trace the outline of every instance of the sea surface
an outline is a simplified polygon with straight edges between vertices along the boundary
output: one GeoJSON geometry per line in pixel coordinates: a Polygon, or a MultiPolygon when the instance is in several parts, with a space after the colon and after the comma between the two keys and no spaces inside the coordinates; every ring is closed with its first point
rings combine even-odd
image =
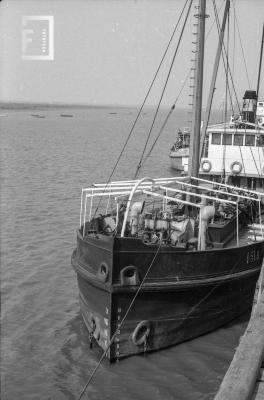
{"type": "MultiPolygon", "coordinates": [[[[81,188],[89,186],[93,182],[107,182],[136,116],[137,110],[133,108],[53,108],[14,110],[0,110],[1,138],[1,296],[2,303],[1,316],[2,321],[1,336],[1,400],[72,400],[77,399],[99,360],[100,352],[89,348],[88,335],[80,314],[76,276],[71,266],[71,254],[75,247],[79,216],[81,188]],[[72,114],[72,117],[62,117],[61,114],[72,114]]],[[[174,400],[213,399],[249,320],[247,315],[220,329],[191,341],[145,356],[135,356],[110,365],[106,360],[101,364],[82,399],[99,400],[147,400],[174,400]]],[[[176,109],[156,147],[140,172],[140,176],[172,176],[168,154],[179,127],[187,125],[187,112],[176,109]]],[[[115,179],[129,179],[135,171],[155,110],[148,108],[144,113],[114,176],[115,179]]],[[[152,136],[152,142],[165,116],[164,109],[152,136]]]]}

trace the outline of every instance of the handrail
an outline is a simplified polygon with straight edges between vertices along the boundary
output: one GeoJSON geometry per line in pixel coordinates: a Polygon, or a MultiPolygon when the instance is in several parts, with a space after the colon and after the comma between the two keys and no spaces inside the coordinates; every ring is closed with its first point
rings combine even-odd
{"type": "MultiPolygon", "coordinates": [[[[220,202],[227,203],[235,205],[238,203],[236,202],[231,200],[221,199],[215,197],[202,194],[197,193],[193,193],[186,191],[185,191],[178,189],[171,188],[160,186],[160,189],[163,189],[168,191],[177,192],[193,196],[198,197],[199,197],[203,198],[220,202]]],[[[174,198],[174,201],[178,201],[179,200],[174,198]]]]}
{"type": "MultiPolygon", "coordinates": [[[[205,190],[221,194],[228,195],[239,198],[243,198],[249,200],[258,200],[251,197],[246,196],[234,193],[229,193],[216,189],[205,187],[202,186],[185,183],[183,184],[186,186],[188,186],[201,189],[201,190],[205,190]]],[[[219,201],[221,200],[223,199],[219,199],[219,201]]],[[[264,196],[264,193],[263,194],[264,196]]]]}
{"type": "Polygon", "coordinates": [[[191,177],[191,179],[193,179],[204,182],[209,182],[209,183],[218,185],[229,188],[233,189],[237,189],[237,190],[249,193],[255,194],[259,196],[264,196],[264,192],[259,192],[247,189],[241,188],[236,187],[231,185],[225,184],[222,183],[209,181],[201,178],[195,177],[191,177]]]}
{"type": "Polygon", "coordinates": [[[164,195],[157,193],[145,190],[142,190],[142,192],[148,195],[151,195],[155,197],[161,197],[167,199],[167,200],[176,201],[184,204],[194,206],[192,207],[203,208],[201,207],[205,206],[200,203],[193,203],[189,201],[180,199],[177,199],[173,197],[164,195]]]}
{"type": "MultiPolygon", "coordinates": [[[[83,188],[81,196],[80,227],[85,226],[87,209],[87,200],[91,198],[89,221],[91,218],[91,212],[94,197],[108,197],[108,205],[111,197],[115,199],[118,203],[118,198],[125,196],[128,197],[124,219],[121,231],[121,237],[124,237],[127,220],[132,199],[135,193],[151,195],[154,197],[159,197],[165,200],[175,201],[179,203],[186,204],[199,208],[200,204],[190,201],[179,199],[174,197],[168,196],[168,192],[190,195],[196,197],[207,199],[221,203],[226,203],[236,205],[238,208],[238,202],[239,198],[247,199],[258,202],[260,207],[260,199],[264,194],[264,193],[236,187],[221,183],[209,181],[205,179],[195,177],[188,177],[188,179],[193,179],[197,181],[205,182],[211,185],[216,184],[220,186],[220,188],[230,188],[246,194],[229,193],[222,190],[214,189],[210,187],[201,186],[186,182],[186,177],[182,179],[178,177],[153,179],[145,177],[139,180],[129,181],[110,182],[108,185],[103,184],[95,185],[89,188],[83,188]],[[214,197],[203,193],[190,192],[187,188],[184,190],[163,185],[163,181],[169,185],[173,183],[195,189],[199,189],[202,191],[209,191],[227,196],[231,196],[236,198],[236,201],[214,197]],[[257,199],[244,195],[247,194],[252,194],[258,196],[257,199]],[[166,194],[156,193],[161,190],[166,191],[166,194]]],[[[119,215],[116,216],[119,220],[119,215]]]]}

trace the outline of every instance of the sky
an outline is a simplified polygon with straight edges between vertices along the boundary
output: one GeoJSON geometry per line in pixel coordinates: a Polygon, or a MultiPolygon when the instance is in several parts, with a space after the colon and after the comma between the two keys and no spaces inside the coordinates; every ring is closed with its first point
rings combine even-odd
{"type": "MultiPolygon", "coordinates": [[[[3,0],[0,4],[0,50],[2,55],[0,69],[0,102],[58,103],[100,105],[141,105],[184,5],[186,0],[3,0]],[[36,56],[50,57],[52,59],[36,59],[36,56]],[[52,56],[52,44],[55,48],[52,56]]],[[[238,97],[242,99],[245,89],[256,89],[264,10],[264,0],[231,0],[229,56],[234,81],[238,97]],[[233,7],[236,11],[236,24],[239,30],[233,30],[234,20],[233,7]]],[[[194,33],[196,20],[193,16],[187,24],[162,103],[166,106],[171,105],[179,95],[182,86],[192,64],[195,37],[194,33]]],[[[206,30],[204,88],[203,102],[206,102],[217,44],[217,34],[212,0],[207,0],[207,9],[206,30]]],[[[180,34],[178,28],[175,38],[149,98],[147,104],[156,104],[160,96],[180,34]]],[[[225,97],[225,85],[223,69],[220,64],[214,99],[214,106],[218,109],[225,97]]],[[[180,107],[186,107],[190,102],[189,79],[176,104],[180,107]]],[[[215,0],[221,21],[224,5],[224,0],[215,0]]],[[[263,66],[259,97],[264,99],[264,68],[263,66]]],[[[192,5],[191,16],[198,11],[192,5]]]]}

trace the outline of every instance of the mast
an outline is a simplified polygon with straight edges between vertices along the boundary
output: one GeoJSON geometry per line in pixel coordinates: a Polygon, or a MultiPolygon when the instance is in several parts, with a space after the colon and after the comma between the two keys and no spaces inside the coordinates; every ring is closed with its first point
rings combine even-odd
{"type": "Polygon", "coordinates": [[[220,58],[222,50],[223,41],[225,29],[226,21],[230,6],[230,0],[227,0],[226,2],[221,29],[219,33],[219,40],[216,55],[214,66],[213,74],[207,103],[205,116],[201,134],[200,147],[200,160],[202,156],[202,152],[204,144],[205,137],[210,115],[213,97],[215,89],[215,85],[219,64],[220,58]]]}
{"type": "Polygon", "coordinates": [[[258,99],[259,89],[260,79],[262,63],[263,48],[264,36],[264,23],[263,25],[262,38],[261,47],[260,56],[259,69],[257,85],[257,97],[258,99]]]}
{"type": "Polygon", "coordinates": [[[200,136],[201,122],[202,100],[203,76],[204,50],[205,23],[206,0],[199,0],[199,4],[198,13],[196,16],[199,20],[198,25],[198,50],[196,62],[195,79],[196,83],[194,93],[194,109],[192,125],[192,131],[190,147],[189,166],[189,172],[191,176],[198,177],[199,172],[200,160],[200,136]]]}

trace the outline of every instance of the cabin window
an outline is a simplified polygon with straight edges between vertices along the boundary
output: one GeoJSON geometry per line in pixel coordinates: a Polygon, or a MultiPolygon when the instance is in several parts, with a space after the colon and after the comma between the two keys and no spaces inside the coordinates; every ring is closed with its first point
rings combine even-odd
{"type": "Polygon", "coordinates": [[[248,146],[254,146],[255,144],[255,136],[253,135],[245,135],[245,145],[248,146]]]}
{"type": "Polygon", "coordinates": [[[232,135],[230,134],[223,134],[222,144],[225,145],[232,145],[232,135]]]}
{"type": "Polygon", "coordinates": [[[212,139],[211,144],[218,145],[222,144],[221,143],[221,134],[219,133],[212,133],[212,139]]]}
{"type": "Polygon", "coordinates": [[[242,134],[235,134],[234,137],[234,145],[237,146],[243,146],[243,139],[244,135],[242,134]]]}
{"type": "Polygon", "coordinates": [[[257,136],[256,146],[257,145],[259,147],[264,147],[264,136],[257,136]]]}
{"type": "Polygon", "coordinates": [[[259,106],[263,106],[263,103],[259,102],[258,106],[259,104],[259,106]]]}

